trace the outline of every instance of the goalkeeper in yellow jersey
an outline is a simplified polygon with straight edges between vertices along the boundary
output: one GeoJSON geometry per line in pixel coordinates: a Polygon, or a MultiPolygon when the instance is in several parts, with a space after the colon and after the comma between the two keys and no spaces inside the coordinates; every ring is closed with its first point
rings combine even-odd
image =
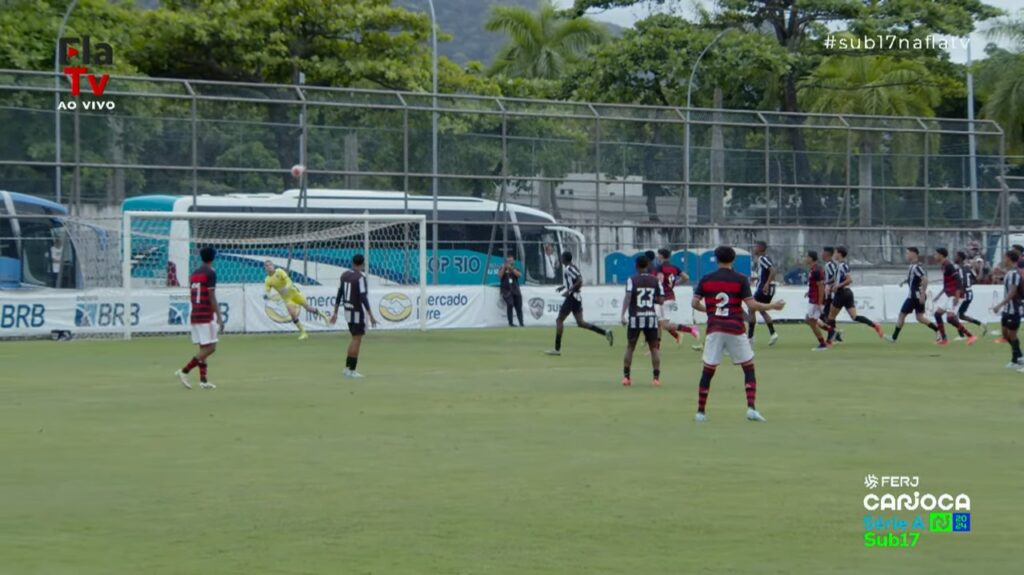
{"type": "Polygon", "coordinates": [[[325,322],[329,321],[329,315],[309,305],[305,297],[291,279],[285,269],[277,268],[269,259],[263,263],[267,276],[265,280],[265,299],[269,297],[269,293],[272,289],[278,292],[300,334],[299,339],[303,340],[309,337],[299,318],[300,308],[317,315],[325,322]]]}

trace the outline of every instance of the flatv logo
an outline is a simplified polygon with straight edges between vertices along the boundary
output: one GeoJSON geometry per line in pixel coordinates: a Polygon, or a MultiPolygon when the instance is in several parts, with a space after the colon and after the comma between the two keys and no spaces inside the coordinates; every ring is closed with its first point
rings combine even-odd
{"type": "MultiPolygon", "coordinates": [[[[112,99],[101,100],[110,80],[110,74],[91,74],[89,66],[109,66],[114,64],[114,51],[110,44],[103,42],[93,42],[88,34],[81,37],[67,37],[59,39],[58,50],[64,74],[69,78],[72,98],[79,98],[82,94],[84,76],[89,93],[94,99],[81,101],[82,110],[113,110],[115,105],[112,99]]],[[[79,106],[78,100],[61,101],[57,109],[68,110],[76,110],[79,106]]]]}

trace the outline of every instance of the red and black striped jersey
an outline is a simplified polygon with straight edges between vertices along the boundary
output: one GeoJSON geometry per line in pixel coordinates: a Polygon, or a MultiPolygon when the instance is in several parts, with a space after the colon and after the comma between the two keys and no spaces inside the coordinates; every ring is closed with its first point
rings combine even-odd
{"type": "Polygon", "coordinates": [[[956,266],[951,261],[946,260],[942,267],[943,275],[943,293],[950,296],[954,296],[958,295],[961,289],[961,279],[960,274],[956,266]]]}
{"type": "Polygon", "coordinates": [[[665,300],[675,300],[674,288],[676,282],[681,274],[680,270],[669,262],[665,262],[661,267],[659,273],[663,275],[662,282],[662,288],[665,300]]]}
{"type": "Polygon", "coordinates": [[[191,309],[190,320],[192,324],[200,324],[211,323],[215,315],[215,311],[211,303],[211,293],[216,286],[216,273],[210,265],[205,264],[190,274],[190,297],[191,309]]]}
{"type": "Polygon", "coordinates": [[[814,305],[820,304],[824,299],[821,290],[825,277],[824,273],[821,267],[815,263],[809,271],[808,278],[808,283],[809,289],[807,293],[809,302],[814,305]]]}
{"type": "Polygon", "coordinates": [[[746,333],[745,316],[743,309],[743,301],[752,297],[749,281],[745,276],[729,269],[722,268],[703,277],[694,290],[694,296],[703,299],[707,310],[708,323],[707,333],[721,332],[738,335],[746,333]]]}

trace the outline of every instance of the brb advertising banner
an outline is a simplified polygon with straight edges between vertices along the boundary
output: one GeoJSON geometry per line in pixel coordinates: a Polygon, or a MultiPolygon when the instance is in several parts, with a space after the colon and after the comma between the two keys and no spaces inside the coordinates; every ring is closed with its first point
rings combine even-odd
{"type": "MultiPolygon", "coordinates": [[[[72,290],[0,291],[0,338],[11,337],[49,336],[56,329],[76,334],[122,334],[126,320],[131,324],[133,333],[188,333],[190,308],[188,292],[183,288],[135,290],[127,307],[120,290],[72,290]]],[[[418,288],[371,286],[369,302],[379,322],[377,330],[420,329],[420,314],[426,314],[428,329],[500,327],[507,324],[505,306],[497,287],[474,286],[428,287],[426,301],[421,303],[418,288]]],[[[294,332],[288,311],[275,293],[265,300],[263,285],[218,288],[218,298],[228,333],[294,332]]],[[[907,293],[905,286],[855,287],[857,312],[876,321],[895,322],[907,293]]],[[[584,286],[582,295],[585,320],[607,326],[617,326],[625,293],[624,286],[584,286]]],[[[527,326],[553,326],[564,298],[552,286],[522,286],[524,319],[527,326]]],[[[998,323],[999,317],[989,309],[1002,298],[1002,286],[977,285],[969,315],[986,323],[998,323]]],[[[808,309],[805,287],[779,287],[775,296],[788,302],[784,310],[770,312],[778,320],[803,320],[808,309]]],[[[691,309],[692,286],[681,286],[675,290],[677,301],[665,303],[666,317],[680,323],[705,323],[705,317],[691,309]]],[[[309,305],[329,313],[333,307],[336,289],[327,287],[306,287],[304,291],[309,305]]],[[[299,316],[310,331],[345,331],[343,313],[336,326],[330,326],[304,309],[299,316]]],[[[845,311],[838,316],[839,321],[850,321],[845,311]]],[[[926,312],[930,317],[935,309],[929,304],[926,312]]]]}
{"type": "MultiPolygon", "coordinates": [[[[69,331],[75,334],[105,334],[116,335],[124,332],[125,322],[129,322],[134,333],[171,333],[188,331],[190,307],[188,293],[185,289],[141,290],[133,293],[130,303],[126,305],[122,292],[115,290],[0,292],[0,337],[49,336],[54,330],[69,331]]],[[[243,313],[243,288],[218,288],[218,294],[221,311],[226,321],[226,329],[230,331],[243,331],[245,327],[243,313]]]]}

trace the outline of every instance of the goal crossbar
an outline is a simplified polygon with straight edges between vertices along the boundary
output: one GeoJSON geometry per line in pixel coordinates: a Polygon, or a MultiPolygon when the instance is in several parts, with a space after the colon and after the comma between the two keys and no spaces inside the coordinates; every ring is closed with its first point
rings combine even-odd
{"type": "MultiPolygon", "coordinates": [[[[390,224],[409,224],[418,226],[418,251],[419,327],[425,331],[427,324],[426,292],[427,278],[427,263],[426,240],[427,235],[426,216],[414,214],[381,214],[294,213],[183,212],[127,211],[122,214],[122,234],[125,239],[122,243],[122,280],[125,310],[131,309],[132,299],[132,235],[145,237],[149,234],[133,232],[132,223],[139,220],[238,221],[302,222],[337,223],[340,228],[364,233],[364,251],[368,256],[370,248],[370,232],[390,224]]],[[[273,244],[299,243],[316,239],[322,233],[314,231],[307,236],[296,235],[271,239],[266,242],[273,244]]],[[[124,321],[124,339],[130,339],[132,328],[130,321],[124,321]]],[[[227,243],[235,243],[225,237],[227,243]]]]}

